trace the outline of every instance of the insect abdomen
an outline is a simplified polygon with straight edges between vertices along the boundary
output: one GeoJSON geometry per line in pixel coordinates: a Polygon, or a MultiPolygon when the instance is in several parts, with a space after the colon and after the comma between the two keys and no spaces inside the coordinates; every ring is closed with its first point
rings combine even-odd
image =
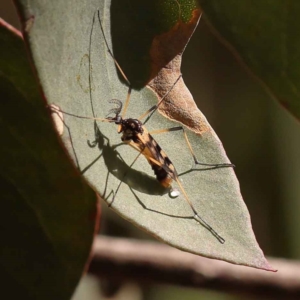
{"type": "Polygon", "coordinates": [[[171,161],[166,154],[161,148],[159,145],[150,134],[147,135],[148,139],[146,143],[146,152],[150,152],[147,154],[154,159],[159,163],[162,165],[159,165],[155,163],[149,159],[147,159],[152,168],[157,179],[161,184],[163,186],[167,188],[171,186],[172,182],[175,177],[175,169],[171,161]]]}
{"type": "Polygon", "coordinates": [[[151,165],[155,175],[156,175],[157,180],[161,183],[161,185],[167,188],[171,186],[173,180],[169,173],[164,169],[155,164],[151,161],[148,160],[149,164],[151,165]]]}

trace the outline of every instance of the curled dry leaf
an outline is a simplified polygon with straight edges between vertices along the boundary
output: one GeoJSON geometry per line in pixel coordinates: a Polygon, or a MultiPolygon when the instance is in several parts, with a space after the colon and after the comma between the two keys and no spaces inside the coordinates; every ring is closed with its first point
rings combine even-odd
{"type": "MultiPolygon", "coordinates": [[[[169,31],[155,37],[152,43],[150,51],[151,63],[151,80],[148,84],[151,89],[158,95],[158,100],[167,94],[170,88],[181,74],[181,64],[183,51],[197,26],[200,19],[201,13],[200,9],[195,9],[192,14],[191,20],[186,24],[180,19],[169,31]]],[[[181,122],[195,132],[201,134],[209,130],[206,120],[196,105],[190,92],[186,86],[183,79],[181,77],[166,97],[159,109],[161,113],[171,119],[176,120],[181,122]]]]}

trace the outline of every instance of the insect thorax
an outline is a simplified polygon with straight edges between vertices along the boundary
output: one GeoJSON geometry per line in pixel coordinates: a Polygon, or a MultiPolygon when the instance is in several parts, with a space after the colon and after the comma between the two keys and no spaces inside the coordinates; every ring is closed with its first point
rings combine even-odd
{"type": "Polygon", "coordinates": [[[136,142],[137,134],[143,134],[143,127],[141,122],[137,119],[127,118],[129,119],[123,119],[120,125],[121,125],[121,129],[122,130],[118,131],[123,133],[122,138],[121,136],[122,141],[128,141],[132,140],[132,141],[136,142]]]}

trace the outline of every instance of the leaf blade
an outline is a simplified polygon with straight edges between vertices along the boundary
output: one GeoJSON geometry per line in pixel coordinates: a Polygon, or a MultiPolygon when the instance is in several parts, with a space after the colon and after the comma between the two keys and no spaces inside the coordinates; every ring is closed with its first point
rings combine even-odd
{"type": "MultiPolygon", "coordinates": [[[[155,179],[147,161],[141,158],[132,167],[131,165],[138,153],[124,146],[119,146],[120,140],[113,125],[65,115],[65,120],[72,133],[65,132],[64,141],[85,176],[109,204],[113,201],[113,194],[122,180],[118,194],[111,206],[116,212],[153,235],[176,247],[193,253],[268,270],[273,270],[264,257],[262,252],[256,242],[252,229],[249,215],[241,196],[238,183],[232,170],[221,169],[209,172],[191,172],[182,176],[185,189],[198,210],[214,229],[226,238],[226,243],[222,245],[204,228],[191,219],[178,217],[192,217],[192,211],[182,196],[175,200],[170,198],[155,179]]],[[[99,4],[92,1],[87,9],[82,4],[74,8],[61,6],[56,14],[52,14],[52,3],[45,4],[43,18],[39,15],[35,16],[36,24],[31,28],[32,48],[42,82],[47,88],[47,98],[66,112],[77,115],[104,118],[112,106],[106,100],[125,98],[128,90],[120,78],[112,59],[107,51],[99,25],[95,27],[91,35],[92,21],[99,4]],[[59,37],[71,33],[71,41],[76,35],[76,43],[65,43],[56,47],[60,49],[47,58],[48,62],[38,59],[45,56],[50,46],[49,41],[38,45],[38,40],[45,32],[49,32],[48,24],[64,22],[57,37],[52,39],[58,44],[59,37]],[[86,26],[65,18],[65,14],[70,14],[75,21],[81,12],[81,20],[86,26]],[[71,56],[72,63],[67,62],[71,56]]],[[[187,130],[197,157],[206,163],[223,163],[228,161],[221,143],[203,115],[194,107],[191,111],[196,115],[190,118],[193,122],[187,130]],[[199,126],[200,122],[202,131],[197,132],[193,126],[199,126]]],[[[156,139],[173,162],[179,173],[185,172],[190,166],[192,159],[183,136],[176,135],[175,143],[171,143],[168,134],[164,137],[160,135],[156,139]]],[[[128,117],[138,117],[157,102],[159,98],[154,92],[147,88],[140,89],[138,82],[132,94],[128,110],[128,117]]],[[[113,51],[120,64],[119,55],[115,53],[114,36],[110,29],[114,26],[125,26],[120,23],[112,24],[109,1],[101,4],[100,10],[102,23],[109,44],[113,43],[113,51]]],[[[179,124],[159,114],[154,114],[147,126],[148,130],[172,127],[179,124]]],[[[179,111],[184,116],[189,108],[184,102],[176,105],[175,112],[179,111]]],[[[170,84],[164,84],[164,88],[169,89],[175,81],[170,80],[170,84]]],[[[179,117],[179,122],[185,122],[179,117]]],[[[176,1],[173,5],[178,8],[176,1]]],[[[143,73],[140,78],[145,78],[143,73]]]]}

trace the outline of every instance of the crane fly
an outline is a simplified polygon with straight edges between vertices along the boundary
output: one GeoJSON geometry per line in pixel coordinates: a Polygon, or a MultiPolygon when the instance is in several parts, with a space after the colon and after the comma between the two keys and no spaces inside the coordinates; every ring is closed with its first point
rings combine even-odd
{"type": "MultiPolygon", "coordinates": [[[[190,142],[183,126],[180,126],[148,132],[145,126],[146,123],[163,102],[181,77],[180,75],[166,94],[162,97],[158,103],[149,109],[138,118],[127,118],[125,117],[130,100],[131,90],[131,84],[113,54],[107,41],[101,21],[98,9],[93,18],[91,37],[94,26],[96,15],[97,14],[103,37],[107,50],[114,62],[117,68],[126,82],[129,88],[124,106],[121,100],[113,99],[108,101],[116,106],[109,111],[109,115],[114,114],[114,117],[96,118],[80,116],[65,112],[59,109],[53,108],[58,112],[84,119],[88,119],[97,121],[113,123],[117,125],[117,131],[121,136],[122,142],[130,146],[134,149],[139,152],[132,165],[141,155],[144,156],[152,168],[159,183],[165,188],[169,189],[170,195],[177,196],[176,191],[171,188],[174,181],[178,184],[180,190],[193,213],[193,219],[195,220],[207,229],[220,243],[224,243],[225,239],[218,234],[198,213],[182,185],[175,167],[170,159],[151,134],[156,134],[174,131],[182,131],[186,142],[193,159],[195,165],[201,165],[207,167],[202,170],[230,167],[234,167],[234,165],[228,163],[218,164],[208,164],[199,162],[195,155],[190,142]],[[141,121],[146,118],[144,122],[141,121]]],[[[116,192],[118,190],[122,182],[121,180],[116,192]]]]}

